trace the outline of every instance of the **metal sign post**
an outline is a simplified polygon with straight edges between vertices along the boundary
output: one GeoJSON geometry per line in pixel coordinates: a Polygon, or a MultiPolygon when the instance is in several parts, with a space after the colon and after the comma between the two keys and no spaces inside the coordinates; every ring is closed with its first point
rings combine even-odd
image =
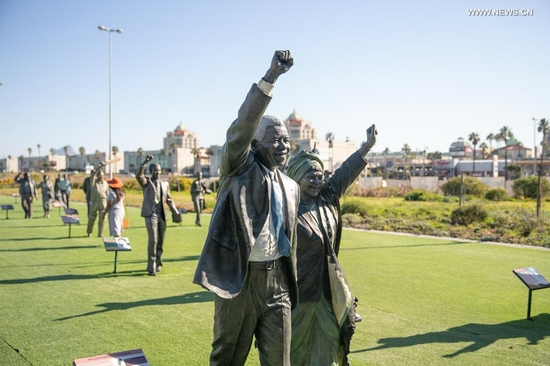
{"type": "Polygon", "coordinates": [[[535,290],[550,288],[550,284],[536,269],[532,267],[525,268],[515,269],[514,268],[513,272],[528,288],[527,320],[531,320],[531,315],[532,293],[535,290]]]}

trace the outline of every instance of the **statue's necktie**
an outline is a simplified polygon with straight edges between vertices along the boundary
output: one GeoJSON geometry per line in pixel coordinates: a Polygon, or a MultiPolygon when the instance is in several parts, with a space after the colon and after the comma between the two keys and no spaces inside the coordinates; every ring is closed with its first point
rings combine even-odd
{"type": "Polygon", "coordinates": [[[278,183],[275,179],[274,172],[269,171],[269,175],[271,179],[272,186],[271,203],[271,214],[276,238],[278,245],[279,253],[284,256],[290,256],[290,249],[291,245],[285,232],[283,224],[284,217],[283,213],[282,194],[281,189],[278,183]]]}

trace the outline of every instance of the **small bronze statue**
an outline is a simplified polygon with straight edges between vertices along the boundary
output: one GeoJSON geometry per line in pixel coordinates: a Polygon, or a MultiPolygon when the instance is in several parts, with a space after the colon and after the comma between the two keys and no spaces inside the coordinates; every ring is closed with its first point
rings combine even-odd
{"type": "Polygon", "coordinates": [[[148,163],[153,160],[152,156],[148,154],[140,167],[136,176],[137,181],[143,190],[143,201],[142,205],[141,216],[145,218],[145,222],[148,234],[148,256],[147,271],[149,275],[154,276],[161,271],[163,263],[162,260],[166,227],[166,216],[165,205],[167,205],[172,214],[172,219],[174,223],[181,223],[181,216],[170,194],[170,190],[169,183],[160,179],[161,168],[159,164],[151,163],[149,167],[150,178],[144,175],[145,169],[148,163]]]}

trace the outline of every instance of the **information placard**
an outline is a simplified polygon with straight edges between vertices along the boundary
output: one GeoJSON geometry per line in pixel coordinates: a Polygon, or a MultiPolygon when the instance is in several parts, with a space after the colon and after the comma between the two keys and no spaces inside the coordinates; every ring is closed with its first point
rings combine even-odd
{"type": "Polygon", "coordinates": [[[150,366],[149,362],[141,349],[132,350],[116,353],[101,355],[85,358],[77,359],[73,361],[73,366],[150,366]]]}
{"type": "Polygon", "coordinates": [[[550,287],[550,283],[533,267],[514,269],[513,271],[524,284],[528,287],[533,290],[548,287],[550,287]]]}
{"type": "Polygon", "coordinates": [[[78,215],[78,210],[77,210],[73,208],[65,208],[64,210],[66,215],[78,215]]]}
{"type": "Polygon", "coordinates": [[[79,224],[79,218],[74,216],[63,216],[61,217],[64,224],[79,224]]]}
{"type": "Polygon", "coordinates": [[[103,238],[105,249],[107,251],[131,251],[131,246],[128,238],[126,237],[105,237],[107,238],[103,238]]]}
{"type": "Polygon", "coordinates": [[[6,211],[6,219],[9,219],[8,212],[9,214],[9,210],[14,210],[14,209],[13,205],[7,204],[9,205],[1,205],[1,209],[6,211]]]}

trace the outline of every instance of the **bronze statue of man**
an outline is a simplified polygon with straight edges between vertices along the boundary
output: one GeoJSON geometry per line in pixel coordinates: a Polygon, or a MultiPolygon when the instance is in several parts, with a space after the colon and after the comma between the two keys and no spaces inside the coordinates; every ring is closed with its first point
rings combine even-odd
{"type": "Polygon", "coordinates": [[[30,176],[28,172],[23,173],[23,178],[20,178],[21,172],[18,172],[14,179],[15,182],[19,184],[19,192],[21,199],[21,205],[25,213],[25,219],[32,219],[33,211],[33,199],[38,198],[37,193],[37,186],[34,180],[30,176]]]}
{"type": "Polygon", "coordinates": [[[297,300],[296,247],[296,218],[299,199],[299,187],[295,182],[279,171],[286,161],[290,149],[289,136],[284,122],[272,116],[263,116],[272,96],[271,92],[278,77],[288,71],[294,65],[290,51],[276,51],[266,74],[257,84],[253,84],[234,121],[228,129],[221,159],[221,177],[217,200],[212,216],[206,240],[195,274],[193,282],[201,285],[215,294],[214,338],[210,358],[210,365],[244,365],[254,337],[259,351],[261,365],[290,365],[291,311],[297,300]]]}
{"type": "Polygon", "coordinates": [[[161,168],[159,164],[153,163],[149,165],[150,178],[144,175],[145,169],[148,163],[154,159],[149,154],[141,165],[136,176],[137,181],[143,190],[143,201],[142,205],[141,216],[144,217],[148,234],[148,256],[147,271],[150,276],[155,276],[162,268],[162,257],[164,246],[164,242],[166,227],[166,216],[165,205],[167,205],[172,214],[172,218],[173,222],[177,223],[181,222],[181,215],[171,197],[169,183],[160,179],[161,168]]]}
{"type": "Polygon", "coordinates": [[[201,217],[200,219],[201,212],[204,208],[204,193],[212,193],[207,189],[206,184],[202,177],[202,172],[197,172],[196,179],[192,182],[190,190],[195,212],[196,214],[196,219],[195,224],[198,226],[202,226],[201,221],[201,217]]]}

